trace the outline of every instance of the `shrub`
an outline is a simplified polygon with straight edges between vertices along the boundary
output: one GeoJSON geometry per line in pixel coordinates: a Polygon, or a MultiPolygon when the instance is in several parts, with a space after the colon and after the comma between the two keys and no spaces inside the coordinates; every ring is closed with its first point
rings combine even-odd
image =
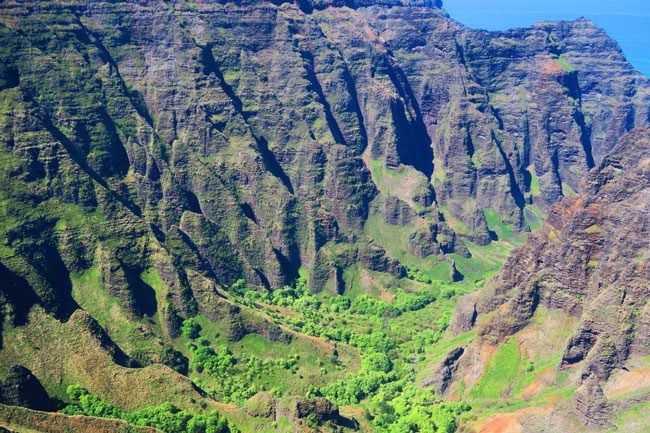
{"type": "Polygon", "coordinates": [[[181,334],[187,338],[194,340],[200,336],[201,326],[197,322],[195,318],[189,318],[184,320],[181,327],[181,334]]]}
{"type": "Polygon", "coordinates": [[[165,403],[161,405],[148,407],[131,413],[121,411],[116,407],[103,401],[79,385],[70,385],[66,391],[73,404],[67,406],[60,412],[71,415],[81,415],[121,419],[133,425],[154,427],[165,433],[229,433],[230,429],[227,420],[214,410],[202,414],[194,415],[178,408],[169,403],[165,403]]]}
{"type": "Polygon", "coordinates": [[[363,357],[362,362],[362,369],[369,372],[381,372],[388,373],[392,368],[392,363],[387,355],[379,352],[375,352],[370,354],[363,357]]]}

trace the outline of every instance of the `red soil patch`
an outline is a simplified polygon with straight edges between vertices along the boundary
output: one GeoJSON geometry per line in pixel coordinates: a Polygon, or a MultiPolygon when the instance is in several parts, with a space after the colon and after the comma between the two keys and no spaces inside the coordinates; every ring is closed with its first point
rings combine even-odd
{"type": "Polygon", "coordinates": [[[475,361],[480,361],[480,367],[469,369],[467,373],[463,376],[463,380],[467,389],[471,389],[476,383],[484,371],[497,350],[497,347],[485,344],[477,349],[478,355],[474,357],[475,361]]]}
{"type": "Polygon", "coordinates": [[[610,385],[606,387],[606,391],[609,396],[613,396],[624,393],[631,392],[644,387],[650,387],[650,369],[640,369],[642,370],[625,371],[621,371],[616,374],[610,382],[610,385]]]}
{"type": "Polygon", "coordinates": [[[480,431],[480,433],[523,433],[522,425],[518,420],[525,420],[532,414],[545,414],[550,415],[553,409],[552,404],[547,406],[534,408],[528,408],[510,413],[496,415],[485,419],[483,426],[480,431]]]}
{"type": "Polygon", "coordinates": [[[517,421],[517,413],[511,414],[504,414],[495,416],[487,419],[483,427],[480,431],[480,433],[521,433],[522,429],[521,425],[517,421]]]}
{"type": "Polygon", "coordinates": [[[334,345],[328,341],[317,337],[294,331],[291,331],[297,335],[301,338],[311,341],[314,345],[320,348],[325,351],[330,352],[334,350],[334,345]]]}
{"type": "Polygon", "coordinates": [[[497,352],[498,348],[497,346],[487,345],[483,345],[480,349],[479,351],[481,359],[482,365],[483,370],[484,370],[486,366],[487,366],[494,355],[497,352]]]}
{"type": "Polygon", "coordinates": [[[552,75],[560,74],[564,72],[564,70],[561,65],[556,62],[556,61],[550,59],[543,62],[542,63],[542,68],[543,72],[547,74],[552,75]]]}

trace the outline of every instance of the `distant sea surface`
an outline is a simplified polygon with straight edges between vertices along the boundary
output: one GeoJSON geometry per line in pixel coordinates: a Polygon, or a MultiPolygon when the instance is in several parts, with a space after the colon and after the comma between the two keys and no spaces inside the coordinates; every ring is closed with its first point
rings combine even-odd
{"type": "Polygon", "coordinates": [[[605,29],[609,36],[618,42],[629,62],[646,76],[650,76],[650,0],[481,0],[443,0],[443,5],[451,17],[469,27],[491,30],[504,30],[516,27],[527,27],[539,21],[572,20],[581,17],[586,17],[605,29]]]}

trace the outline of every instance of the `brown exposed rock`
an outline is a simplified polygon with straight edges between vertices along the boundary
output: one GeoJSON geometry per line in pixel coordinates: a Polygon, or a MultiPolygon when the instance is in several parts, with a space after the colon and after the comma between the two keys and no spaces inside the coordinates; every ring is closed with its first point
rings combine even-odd
{"type": "Polygon", "coordinates": [[[458,347],[451,350],[435,369],[435,373],[434,373],[423,381],[422,386],[427,387],[433,387],[435,391],[438,395],[444,396],[453,378],[454,373],[458,370],[458,361],[463,354],[465,349],[462,347],[458,347]]]}
{"type": "Polygon", "coordinates": [[[419,230],[410,234],[408,241],[409,250],[417,257],[424,258],[439,252],[439,247],[436,242],[435,235],[428,230],[419,230]]]}
{"type": "Polygon", "coordinates": [[[415,216],[413,209],[405,202],[398,198],[393,196],[388,196],[381,202],[379,211],[387,223],[400,226],[409,224],[414,220],[415,216]]]}
{"type": "Polygon", "coordinates": [[[337,421],[339,418],[339,412],[338,408],[335,404],[324,398],[316,398],[312,399],[299,399],[295,405],[295,413],[297,418],[306,418],[309,416],[313,416],[319,424],[328,420],[337,421]]]}
{"type": "Polygon", "coordinates": [[[387,255],[386,251],[382,247],[375,243],[371,243],[359,249],[358,259],[367,266],[370,270],[382,272],[386,272],[396,277],[401,278],[406,275],[406,269],[399,261],[387,255]]]}
{"type": "Polygon", "coordinates": [[[612,415],[612,408],[601,390],[601,383],[607,382],[614,369],[624,367],[629,355],[649,356],[648,346],[638,343],[647,339],[641,330],[647,326],[647,301],[650,296],[650,267],[647,258],[650,250],[650,130],[636,129],[622,138],[609,155],[582,180],[581,195],[564,200],[551,208],[546,225],[540,232],[531,237],[526,245],[514,251],[501,272],[483,293],[461,300],[451,325],[459,330],[467,330],[473,310],[480,316],[493,312],[477,329],[482,338],[497,343],[527,326],[538,305],[558,310],[581,319],[567,341],[558,369],[579,365],[580,371],[576,385],[575,407],[584,425],[590,427],[606,427],[612,415]]]}
{"type": "Polygon", "coordinates": [[[589,376],[578,389],[575,394],[574,399],[576,411],[582,422],[586,427],[602,429],[611,426],[612,414],[612,407],[605,397],[597,378],[594,376],[589,376]]]}
{"type": "Polygon", "coordinates": [[[458,301],[450,326],[451,332],[455,335],[471,330],[474,326],[476,321],[477,315],[476,299],[478,294],[473,293],[464,296],[458,301]]]}

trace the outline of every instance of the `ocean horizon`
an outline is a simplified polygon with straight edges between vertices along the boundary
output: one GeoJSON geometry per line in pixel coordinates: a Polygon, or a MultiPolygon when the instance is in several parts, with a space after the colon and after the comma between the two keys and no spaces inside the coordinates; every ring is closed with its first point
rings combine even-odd
{"type": "Polygon", "coordinates": [[[534,0],[530,1],[506,0],[443,0],[443,6],[452,18],[471,28],[479,28],[489,30],[505,30],[518,27],[529,27],[536,23],[544,21],[573,20],[583,17],[588,19],[604,29],[621,47],[627,59],[634,67],[645,75],[650,77],[650,3],[645,0],[620,0],[614,4],[603,0],[534,0]]]}

